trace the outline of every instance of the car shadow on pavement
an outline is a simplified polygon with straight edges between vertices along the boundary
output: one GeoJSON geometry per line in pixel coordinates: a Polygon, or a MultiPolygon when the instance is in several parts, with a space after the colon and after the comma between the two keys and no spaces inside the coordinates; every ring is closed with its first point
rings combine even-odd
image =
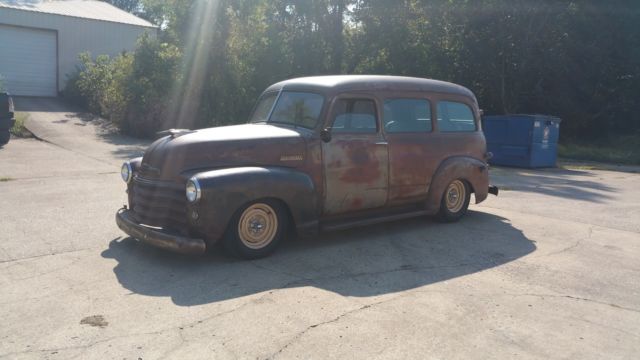
{"type": "Polygon", "coordinates": [[[242,297],[277,289],[312,286],[346,296],[365,297],[399,292],[467,275],[506,264],[535,251],[536,245],[504,218],[483,212],[470,211],[466,218],[456,224],[439,224],[423,218],[406,220],[329,234],[323,234],[315,238],[290,241],[284,244],[271,257],[253,261],[244,261],[230,258],[217,249],[213,254],[195,258],[175,254],[153,248],[129,238],[112,240],[101,256],[117,261],[114,272],[117,279],[123,287],[135,293],[148,296],[170,297],[176,305],[185,306],[204,304],[242,297]]]}
{"type": "Polygon", "coordinates": [[[490,174],[492,183],[496,185],[504,191],[518,191],[536,193],[573,200],[586,201],[598,203],[603,203],[613,198],[612,196],[616,189],[605,183],[592,178],[597,174],[582,171],[556,168],[551,169],[529,170],[501,168],[499,171],[495,171],[490,174]]]}

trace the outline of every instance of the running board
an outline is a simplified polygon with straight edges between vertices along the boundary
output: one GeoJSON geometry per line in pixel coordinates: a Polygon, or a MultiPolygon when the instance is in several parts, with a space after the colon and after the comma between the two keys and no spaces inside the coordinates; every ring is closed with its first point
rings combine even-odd
{"type": "Polygon", "coordinates": [[[420,211],[408,212],[409,213],[396,214],[356,220],[344,221],[332,224],[325,224],[321,225],[321,230],[329,232],[332,231],[337,231],[355,227],[359,227],[371,225],[379,223],[399,220],[418,217],[421,216],[426,216],[430,214],[427,210],[421,210],[420,211]]]}

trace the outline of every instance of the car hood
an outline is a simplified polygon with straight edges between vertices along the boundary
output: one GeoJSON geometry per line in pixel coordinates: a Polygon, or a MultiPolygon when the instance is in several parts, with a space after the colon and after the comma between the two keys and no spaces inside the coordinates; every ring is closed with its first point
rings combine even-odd
{"type": "Polygon", "coordinates": [[[277,166],[296,167],[301,165],[305,158],[305,141],[300,129],[296,129],[266,124],[246,124],[240,125],[211,128],[167,136],[157,140],[149,146],[144,155],[139,171],[142,178],[182,182],[185,178],[196,172],[220,168],[248,166],[277,166]]]}

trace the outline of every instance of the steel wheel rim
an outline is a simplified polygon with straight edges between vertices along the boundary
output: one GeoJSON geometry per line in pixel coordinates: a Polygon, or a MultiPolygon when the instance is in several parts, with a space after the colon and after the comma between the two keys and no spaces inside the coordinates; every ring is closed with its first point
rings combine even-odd
{"type": "Polygon", "coordinates": [[[262,203],[256,203],[244,210],[240,217],[238,224],[238,234],[241,241],[246,247],[253,249],[261,249],[269,245],[274,239],[278,229],[278,218],[273,208],[266,204],[262,203]]]}
{"type": "Polygon", "coordinates": [[[466,194],[466,190],[464,184],[459,180],[454,180],[448,187],[445,193],[446,205],[448,210],[452,213],[456,213],[460,211],[464,205],[466,194]]]}

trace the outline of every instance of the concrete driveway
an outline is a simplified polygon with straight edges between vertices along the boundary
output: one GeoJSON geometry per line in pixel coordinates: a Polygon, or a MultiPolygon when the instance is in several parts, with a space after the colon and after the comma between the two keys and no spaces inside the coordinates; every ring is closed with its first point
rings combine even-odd
{"type": "Polygon", "coordinates": [[[640,194],[637,190],[640,175],[623,172],[557,169],[540,171],[493,169],[493,182],[504,188],[499,197],[475,207],[459,224],[443,225],[424,219],[414,219],[287,242],[273,257],[255,261],[238,261],[217,253],[200,258],[189,258],[153,249],[123,236],[114,224],[114,213],[126,200],[118,171],[121,159],[137,154],[146,144],[110,132],[106,124],[49,99],[18,99],[17,109],[32,112],[28,126],[47,142],[30,139],[13,140],[0,151],[0,315],[0,358],[102,359],[213,358],[396,358],[468,359],[473,358],[517,358],[634,359],[640,356],[640,194]]]}

